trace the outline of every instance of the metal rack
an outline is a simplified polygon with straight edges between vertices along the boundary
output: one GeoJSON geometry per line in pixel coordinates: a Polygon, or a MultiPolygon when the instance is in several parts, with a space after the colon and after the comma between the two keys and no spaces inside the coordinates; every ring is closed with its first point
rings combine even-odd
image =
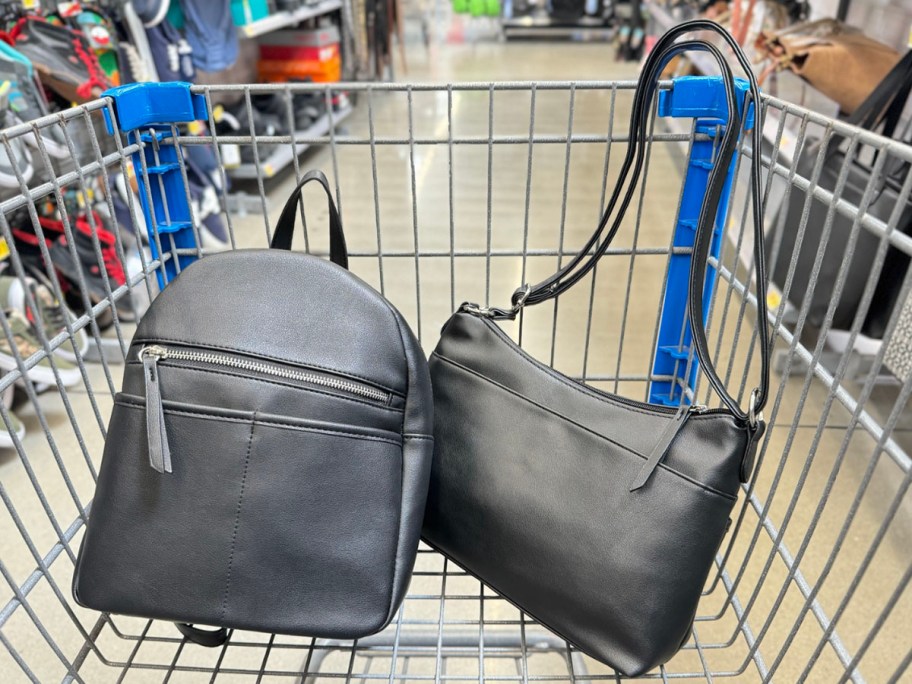
{"type": "MultiPolygon", "coordinates": [[[[346,106],[341,109],[323,114],[311,127],[303,131],[298,131],[293,134],[294,145],[282,144],[276,144],[275,149],[261,159],[259,164],[253,162],[240,164],[226,169],[232,178],[241,179],[272,178],[286,168],[292,161],[294,156],[300,155],[318,140],[328,134],[331,128],[336,126],[349,117],[352,112],[352,106],[346,106]]],[[[276,143],[288,143],[284,137],[276,136],[276,143]]],[[[263,145],[269,145],[271,138],[261,138],[263,145]]]]}

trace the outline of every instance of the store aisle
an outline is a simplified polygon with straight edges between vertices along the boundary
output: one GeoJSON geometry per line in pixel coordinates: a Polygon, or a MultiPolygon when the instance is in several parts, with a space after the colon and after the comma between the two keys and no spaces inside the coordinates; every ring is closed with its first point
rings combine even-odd
{"type": "MultiPolygon", "coordinates": [[[[625,147],[600,141],[568,146],[563,137],[620,135],[627,129],[629,91],[536,91],[534,109],[530,92],[496,92],[492,106],[489,92],[377,93],[370,102],[364,95],[345,126],[351,138],[399,141],[313,150],[301,158],[300,169],[337,170],[342,212],[355,271],[388,296],[416,326],[428,353],[452,307],[450,284],[480,300],[503,304],[518,284],[550,273],[558,261],[547,252],[576,250],[590,234],[599,215],[606,171],[610,190],[625,147]],[[488,248],[529,252],[529,273],[520,273],[515,258],[465,258],[455,266],[447,253],[488,248]],[[516,144],[487,145],[490,134],[517,138],[516,144]],[[415,242],[436,256],[414,259],[415,242]],[[526,141],[530,130],[543,141],[532,150],[526,141]],[[414,295],[416,272],[421,277],[420,306],[414,295]],[[475,141],[447,145],[449,135],[475,141]],[[379,249],[390,256],[380,260],[371,255],[379,249]]],[[[595,305],[590,309],[588,286],[561,299],[558,332],[535,323],[550,318],[551,311],[528,313],[524,346],[565,373],[619,379],[596,381],[597,386],[643,399],[646,385],[640,378],[652,356],[656,312],[664,283],[665,257],[646,254],[609,256],[597,274],[595,305]]],[[[29,430],[24,444],[34,471],[29,473],[12,451],[0,455],[0,478],[41,554],[76,517],[76,499],[88,500],[93,486],[85,460],[98,467],[112,391],[120,385],[118,365],[108,378],[100,365],[92,365],[90,381],[98,401],[94,406],[83,391],[69,394],[81,433],[73,433],[61,397],[46,395],[41,399],[56,441],[49,445],[43,427],[29,407],[19,413],[29,430]],[[51,521],[28,480],[40,481],[54,517],[51,521]],[[70,482],[63,476],[61,466],[80,477],[70,482]]],[[[789,379],[756,495],[769,498],[772,515],[795,517],[783,540],[792,548],[800,548],[811,523],[817,527],[804,567],[820,569],[839,530],[839,500],[851,498],[864,473],[872,445],[859,435],[845,456],[846,466],[819,521],[812,520],[825,476],[838,454],[848,414],[837,406],[828,417],[812,468],[802,471],[827,393],[815,383],[803,408],[796,408],[803,378],[789,379]],[[789,486],[770,492],[780,462],[782,482],[811,481],[791,507],[789,486]],[[801,416],[799,430],[788,430],[796,411],[801,416]],[[781,458],[787,445],[795,457],[781,458]]],[[[427,54],[418,44],[409,51],[409,73],[397,72],[411,82],[624,80],[636,78],[635,64],[614,62],[612,48],[601,44],[553,44],[533,42],[437,46],[427,54]]],[[[683,166],[681,145],[670,141],[652,146],[645,190],[618,237],[617,247],[667,249],[676,214],[683,166]]],[[[752,594],[768,571],[759,560],[737,578],[742,596],[751,597],[752,622],[769,627],[769,644],[783,643],[805,598],[789,589],[777,614],[772,609],[786,574],[777,562],[763,590],[752,594]]],[[[268,214],[230,218],[238,247],[262,247],[294,183],[293,173],[267,183],[268,214]]],[[[888,583],[905,568],[912,541],[912,510],[901,511],[864,586],[875,587],[878,576],[888,583]]],[[[60,663],[45,657],[47,645],[29,637],[35,630],[26,611],[19,611],[3,630],[44,681],[59,681],[60,663]]],[[[852,534],[861,540],[873,536],[896,487],[886,466],[874,471],[872,485],[852,534]]],[[[518,612],[504,601],[489,599],[447,603],[448,619],[478,622],[482,602],[485,620],[517,619],[518,612]]],[[[697,630],[704,643],[715,643],[738,629],[724,591],[719,589],[702,611],[729,610],[723,621],[699,623],[697,630]]],[[[823,586],[821,601],[836,605],[864,548],[844,552],[834,580],[823,586]]],[[[326,206],[316,192],[308,195],[307,227],[310,247],[325,251],[326,206]]],[[[70,623],[58,599],[45,583],[29,600],[42,622],[70,623]]],[[[912,613],[907,604],[898,608],[881,637],[904,652],[912,613]]],[[[869,630],[868,608],[858,600],[849,607],[858,618],[841,622],[842,636],[855,648],[869,630]]],[[[2,559],[14,580],[21,584],[38,562],[20,543],[2,559]]],[[[181,656],[172,643],[145,641],[137,657],[147,662],[168,662],[181,656]]],[[[750,653],[741,640],[733,649],[713,653],[713,669],[737,669],[750,653]]],[[[227,668],[259,668],[264,648],[232,649],[227,668]]],[[[81,674],[87,682],[113,681],[118,675],[90,654],[81,674]]],[[[436,620],[440,602],[416,600],[406,604],[409,619],[436,620]]],[[[276,648],[270,656],[270,669],[293,668],[304,651],[276,648]]],[[[833,682],[843,671],[828,648],[814,674],[833,682]]],[[[541,658],[534,676],[567,676],[562,658],[541,658]]],[[[692,648],[673,661],[675,670],[699,671],[703,655],[692,648]]],[[[71,561],[56,564],[54,578],[62,594],[69,596],[71,561]]],[[[439,577],[415,577],[413,592],[431,595],[440,591],[439,577]]],[[[128,658],[131,646],[106,633],[107,656],[128,658]]],[[[750,335],[748,322],[730,326],[713,342],[725,348],[736,334],[750,335]]],[[[84,636],[71,628],[57,645],[70,655],[83,644],[84,636]]],[[[782,681],[794,681],[805,661],[796,656],[794,668],[787,657],[779,673],[782,681]]],[[[181,664],[211,667],[217,652],[182,657],[181,664]]],[[[803,654],[817,642],[818,630],[801,631],[796,648],[803,654]]],[[[349,654],[340,652],[327,660],[327,668],[343,677],[349,654]]],[[[478,583],[464,577],[450,592],[478,595],[478,583]]],[[[477,660],[453,663],[450,675],[478,672],[477,660]]],[[[0,539],[18,535],[15,521],[0,517],[0,539]]],[[[737,559],[749,553],[750,535],[743,535],[733,554],[737,559]]],[[[761,536],[755,554],[775,556],[768,537],[761,536]]],[[[882,681],[875,662],[864,669],[869,681],[882,681]]],[[[249,676],[222,674],[218,682],[253,681],[249,676]]],[[[14,667],[0,648],[0,673],[14,667]]],[[[155,626],[154,635],[172,636],[168,624],[155,626]]],[[[132,672],[126,681],[144,681],[142,672],[132,672]]],[[[590,661],[590,673],[606,671],[590,661]]],[[[91,625],[88,610],[76,613],[91,625]]],[[[246,190],[260,192],[255,181],[246,190]]]]}

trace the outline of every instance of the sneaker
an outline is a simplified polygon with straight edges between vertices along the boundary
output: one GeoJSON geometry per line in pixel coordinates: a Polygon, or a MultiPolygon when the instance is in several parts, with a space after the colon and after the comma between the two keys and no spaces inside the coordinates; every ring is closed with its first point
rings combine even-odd
{"type": "Polygon", "coordinates": [[[123,232],[129,232],[134,240],[139,240],[144,244],[148,244],[148,236],[145,219],[140,200],[123,174],[119,173],[114,178],[114,186],[113,201],[116,219],[119,225],[123,228],[123,232]],[[136,220],[135,225],[130,210],[131,201],[133,206],[136,220]]]}
{"type": "Polygon", "coordinates": [[[120,72],[118,42],[114,25],[110,18],[97,7],[89,7],[76,2],[70,3],[58,3],[57,12],[44,15],[48,20],[81,32],[98,61],[101,69],[114,86],[121,85],[122,81],[120,72]]]}
{"type": "MultiPolygon", "coordinates": [[[[39,274],[47,278],[47,270],[40,247],[40,241],[37,235],[28,226],[29,217],[25,215],[21,222],[10,221],[12,234],[16,250],[25,269],[31,276],[35,277],[39,274]]],[[[61,288],[66,288],[68,284],[64,281],[60,281],[61,288]]],[[[46,244],[50,247],[51,241],[45,239],[46,244]]]]}
{"type": "MultiPolygon", "coordinates": [[[[31,155],[23,140],[26,135],[10,140],[9,152],[5,145],[0,145],[0,187],[20,189],[20,175],[23,182],[28,183],[32,177],[34,172],[31,155]]],[[[18,122],[14,121],[9,112],[0,114],[0,122],[6,122],[2,125],[13,125],[18,122]]],[[[5,81],[0,87],[10,88],[9,82],[5,81]]]]}
{"type": "Polygon", "coordinates": [[[205,172],[188,156],[185,160],[185,165],[190,192],[192,216],[199,232],[202,247],[210,249],[223,250],[230,248],[229,236],[221,216],[222,208],[216,188],[205,172]]]}
{"type": "Polygon", "coordinates": [[[30,15],[18,20],[9,33],[16,49],[31,61],[42,82],[66,102],[86,102],[101,96],[102,92],[111,87],[111,83],[100,67],[98,60],[82,34],[67,27],[53,24],[41,17],[30,15]]]}
{"type": "MultiPolygon", "coordinates": [[[[18,122],[29,122],[49,114],[43,94],[35,80],[34,71],[30,60],[5,42],[0,41],[0,81],[6,80],[10,81],[9,100],[9,109],[18,122]]],[[[70,156],[62,130],[58,125],[42,128],[40,134],[46,150],[51,157],[62,159],[70,156]]],[[[37,147],[38,143],[31,134],[22,138],[27,144],[37,147]]]]}
{"type": "MultiPolygon", "coordinates": [[[[116,219],[112,217],[106,204],[99,203],[93,212],[93,217],[97,226],[103,259],[110,280],[118,286],[127,284],[127,270],[118,253],[115,234],[119,232],[121,236],[121,247],[126,258],[128,254],[136,251],[137,247],[135,237],[131,234],[124,236],[125,231],[120,229],[116,219]]],[[[123,322],[133,322],[137,320],[130,294],[128,293],[118,299],[115,304],[119,319],[123,322]]]]}
{"type": "MultiPolygon", "coordinates": [[[[55,297],[49,284],[42,283],[33,278],[27,277],[25,282],[14,276],[2,275],[0,279],[0,307],[11,309],[24,313],[29,323],[35,328],[41,326],[47,339],[50,340],[66,330],[67,320],[74,321],[77,317],[55,297]],[[31,293],[38,311],[29,306],[25,292],[26,286],[31,293]]],[[[88,349],[88,337],[84,329],[76,330],[74,339],[78,354],[83,357],[88,349]]],[[[72,344],[65,343],[53,351],[55,355],[72,363],[77,361],[72,344]]]]}
{"type": "MultiPolygon", "coordinates": [[[[299,132],[308,130],[321,115],[319,108],[313,105],[311,100],[303,98],[303,94],[292,94],[292,111],[294,130],[299,132]]],[[[287,129],[288,113],[288,102],[285,94],[275,93],[253,95],[251,99],[256,109],[285,123],[287,129]]]]}
{"type": "MultiPolygon", "coordinates": [[[[32,327],[23,314],[14,309],[4,311],[13,339],[5,336],[0,340],[0,369],[11,371],[18,368],[15,353],[24,361],[43,348],[32,327]]],[[[52,367],[51,358],[47,356],[28,370],[26,375],[30,381],[41,384],[56,385],[58,381],[52,367]]],[[[79,369],[70,362],[54,357],[53,362],[58,371],[60,384],[67,387],[77,384],[81,378],[79,369]]]]}
{"type": "MultiPolygon", "coordinates": [[[[68,295],[70,305],[79,308],[82,304],[78,290],[81,286],[80,273],[87,289],[86,293],[92,306],[106,299],[108,295],[103,275],[107,274],[111,291],[126,283],[126,274],[115,247],[116,241],[114,234],[104,228],[101,219],[96,213],[93,217],[102,259],[100,264],[97,259],[92,227],[84,216],[77,217],[72,232],[74,240],[75,256],[70,248],[66,235],[62,234],[51,245],[49,251],[54,266],[72,287],[68,295]]],[[[117,313],[126,321],[135,320],[128,293],[116,302],[117,313]]],[[[62,223],[52,219],[40,218],[41,225],[48,232],[58,227],[62,233],[62,223]]]]}
{"type": "MultiPolygon", "coordinates": [[[[240,101],[229,107],[216,107],[214,112],[215,116],[217,135],[230,136],[271,136],[288,135],[289,131],[280,118],[271,114],[260,112],[256,107],[252,107],[252,115],[253,131],[251,131],[251,122],[245,100],[240,101]]],[[[255,162],[254,147],[252,143],[248,144],[240,144],[240,155],[242,163],[251,164],[255,162]]],[[[274,150],[276,144],[257,144],[261,164],[274,150]]]]}
{"type": "MultiPolygon", "coordinates": [[[[13,448],[15,445],[13,438],[14,433],[21,443],[26,433],[24,424],[9,410],[7,411],[8,419],[8,423],[4,423],[0,418],[0,448],[13,448]]],[[[8,389],[13,391],[14,387],[11,385],[8,389]]]]}

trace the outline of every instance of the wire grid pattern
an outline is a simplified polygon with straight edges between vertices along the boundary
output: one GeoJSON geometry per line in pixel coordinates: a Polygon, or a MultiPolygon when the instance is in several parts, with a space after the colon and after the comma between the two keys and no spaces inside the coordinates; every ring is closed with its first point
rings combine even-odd
{"type": "MultiPolygon", "coordinates": [[[[2,574],[10,596],[0,609],[0,666],[12,681],[530,681],[620,681],[624,677],[577,651],[439,555],[422,547],[408,596],[392,625],[381,634],[352,643],[237,632],[218,650],[185,643],[167,623],[93,613],[74,604],[68,586],[89,509],[110,407],[133,328],[120,303],[154,298],[157,271],[180,251],[206,257],[208,249],[174,250],[161,235],[158,261],[138,249],[139,266],[121,286],[104,277],[104,297],[96,303],[83,294],[83,314],[67,318],[64,331],[51,338],[39,329],[40,350],[26,359],[11,345],[15,366],[0,379],[0,392],[21,384],[42,435],[14,436],[16,475],[0,478],[0,497],[4,501],[2,574]],[[65,389],[53,352],[72,347],[81,380],[65,389]],[[48,394],[28,374],[45,362],[58,385],[48,394]],[[96,351],[89,361],[75,343],[78,330],[86,330],[96,351]]],[[[313,164],[328,171],[345,221],[354,270],[402,309],[430,352],[441,323],[464,300],[501,305],[517,285],[543,277],[577,250],[594,226],[624,152],[633,82],[422,85],[252,86],[194,88],[205,96],[237,94],[251,108],[255,96],[273,92],[286,99],[289,128],[294,124],[293,95],[307,91],[321,92],[332,119],[334,98],[343,90],[358,101],[347,128],[319,136],[190,136],[172,127],[176,143],[210,147],[224,188],[230,179],[221,159],[227,145],[251,146],[258,178],[248,192],[260,201],[261,213],[226,217],[231,248],[267,245],[272,210],[262,166],[276,146],[320,145],[306,161],[294,155],[289,175],[297,179],[313,164]]],[[[896,315],[866,373],[851,378],[852,353],[826,364],[827,338],[849,260],[845,259],[833,289],[833,301],[821,330],[809,329],[807,308],[772,307],[769,318],[785,365],[773,380],[767,432],[707,584],[690,640],[673,660],[647,678],[693,681],[899,681],[908,676],[912,517],[908,406],[912,380],[889,381],[882,359],[894,331],[896,315]]],[[[666,268],[671,247],[681,175],[649,173],[685,158],[694,134],[689,128],[672,134],[653,122],[643,183],[621,232],[594,274],[555,304],[531,308],[509,330],[532,354],[573,377],[637,399],[646,397],[651,375],[666,268]]],[[[848,252],[864,230],[878,237],[879,247],[849,337],[849,348],[859,334],[889,248],[912,254],[912,242],[898,224],[912,189],[912,174],[903,173],[897,207],[886,222],[866,211],[882,188],[884,169],[912,162],[911,149],[770,97],[762,102],[770,146],[762,153],[767,222],[772,224],[794,192],[805,204],[797,240],[800,245],[813,201],[829,207],[811,282],[816,284],[822,253],[838,214],[852,221],[848,252]],[[817,184],[827,155],[811,141],[845,135],[848,155],[875,169],[857,205],[844,199],[845,170],[832,189],[817,184]],[[816,153],[810,178],[797,173],[799,157],[816,153]]],[[[12,248],[8,273],[27,275],[11,230],[17,222],[44,236],[36,207],[48,197],[56,201],[71,246],[73,217],[66,200],[75,191],[81,205],[105,204],[113,216],[114,177],[131,172],[124,136],[100,132],[100,101],[0,132],[0,141],[11,158],[18,140],[28,140],[48,179],[18,174],[18,188],[0,204],[0,232],[12,248]],[[59,129],[71,154],[63,160],[49,157],[41,134],[59,129]]],[[[725,224],[727,234],[708,322],[713,358],[729,386],[744,403],[758,368],[753,264],[744,258],[751,246],[744,160],[757,151],[742,147],[725,224]]],[[[302,213],[304,250],[326,254],[325,212],[302,213]]],[[[786,302],[797,265],[797,246],[782,293],[786,302]]],[[[695,401],[715,403],[708,387],[697,382],[695,401]]],[[[117,232],[116,252],[125,260],[131,240],[117,232]]],[[[141,208],[129,192],[126,197],[134,227],[141,208]]],[[[899,301],[910,296],[912,275],[905,275],[899,301]]],[[[53,290],[63,298],[63,284],[51,271],[53,290]]],[[[8,341],[13,334],[5,312],[0,321],[8,341]]],[[[186,167],[180,157],[185,192],[190,193],[186,167]]],[[[0,416],[10,425],[10,410],[0,403],[0,416]]]]}

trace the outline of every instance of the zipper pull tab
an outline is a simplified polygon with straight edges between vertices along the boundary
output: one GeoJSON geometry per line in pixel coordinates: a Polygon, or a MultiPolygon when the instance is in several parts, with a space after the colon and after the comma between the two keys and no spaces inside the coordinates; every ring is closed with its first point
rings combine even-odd
{"type": "Polygon", "coordinates": [[[640,470],[629,487],[629,491],[633,492],[643,487],[664,457],[670,446],[690,415],[695,412],[699,413],[703,407],[692,407],[682,404],[660,435],[658,440],[649,457],[640,470]]]}
{"type": "Polygon", "coordinates": [[[165,426],[165,420],[160,390],[158,361],[167,356],[167,350],[157,345],[142,348],[140,355],[143,366],[146,406],[146,417],[147,439],[149,459],[151,467],[159,473],[172,473],[171,456],[165,426]]]}

